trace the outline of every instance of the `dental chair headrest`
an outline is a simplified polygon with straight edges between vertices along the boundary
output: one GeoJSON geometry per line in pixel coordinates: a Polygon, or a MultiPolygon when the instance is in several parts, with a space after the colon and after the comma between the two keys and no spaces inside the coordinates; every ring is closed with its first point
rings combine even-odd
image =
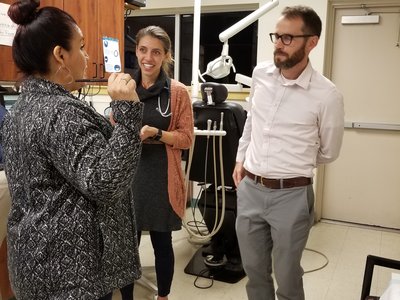
{"type": "Polygon", "coordinates": [[[225,85],[219,83],[211,82],[208,82],[201,84],[201,90],[202,100],[208,104],[206,105],[213,105],[222,103],[227,99],[228,95],[228,91],[225,85]]]}

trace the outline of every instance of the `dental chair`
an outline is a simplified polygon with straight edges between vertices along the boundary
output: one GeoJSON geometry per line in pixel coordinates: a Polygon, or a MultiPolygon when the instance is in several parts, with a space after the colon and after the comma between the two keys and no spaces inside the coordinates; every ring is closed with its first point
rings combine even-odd
{"type": "Polygon", "coordinates": [[[222,155],[220,153],[218,137],[198,135],[195,141],[191,166],[189,173],[189,180],[200,183],[201,189],[201,194],[196,201],[197,206],[200,211],[209,232],[213,231],[216,215],[221,216],[222,191],[225,191],[225,210],[221,228],[211,239],[209,244],[204,246],[199,249],[185,268],[185,273],[231,283],[235,283],[245,276],[241,261],[235,228],[236,212],[236,189],[232,177],[235,165],[238,143],[242,133],[246,118],[246,112],[240,104],[226,101],[228,94],[227,88],[223,84],[209,82],[201,85],[202,100],[193,103],[194,122],[195,128],[202,130],[226,130],[226,135],[222,137],[222,155]],[[222,157],[223,167],[222,173],[219,161],[222,157]]]}

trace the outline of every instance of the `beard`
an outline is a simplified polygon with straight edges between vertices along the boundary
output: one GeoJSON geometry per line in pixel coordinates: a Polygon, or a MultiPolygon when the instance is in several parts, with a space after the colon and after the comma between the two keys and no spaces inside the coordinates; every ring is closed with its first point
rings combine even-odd
{"type": "Polygon", "coordinates": [[[280,69],[289,69],[293,67],[303,60],[305,56],[305,42],[302,47],[290,56],[286,53],[280,50],[275,50],[274,53],[274,62],[276,67],[280,69]],[[277,55],[285,56],[286,58],[287,59],[277,58],[277,55]]]}

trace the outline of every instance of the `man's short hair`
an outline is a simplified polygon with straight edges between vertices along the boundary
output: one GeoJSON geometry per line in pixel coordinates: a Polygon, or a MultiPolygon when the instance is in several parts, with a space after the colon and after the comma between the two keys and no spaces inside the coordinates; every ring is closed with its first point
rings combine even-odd
{"type": "Polygon", "coordinates": [[[287,19],[300,18],[303,20],[304,26],[302,29],[304,34],[310,34],[320,36],[322,28],[322,23],[320,18],[317,14],[311,7],[305,6],[290,6],[292,7],[287,7],[282,11],[282,15],[287,19]]]}

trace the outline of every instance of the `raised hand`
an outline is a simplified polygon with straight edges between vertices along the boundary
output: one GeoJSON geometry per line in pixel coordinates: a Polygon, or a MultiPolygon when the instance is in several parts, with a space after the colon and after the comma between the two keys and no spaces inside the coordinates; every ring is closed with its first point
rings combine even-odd
{"type": "Polygon", "coordinates": [[[123,73],[112,73],[108,80],[108,85],[107,89],[108,93],[113,100],[137,101],[139,101],[139,98],[136,92],[136,83],[129,74],[123,73]]]}

